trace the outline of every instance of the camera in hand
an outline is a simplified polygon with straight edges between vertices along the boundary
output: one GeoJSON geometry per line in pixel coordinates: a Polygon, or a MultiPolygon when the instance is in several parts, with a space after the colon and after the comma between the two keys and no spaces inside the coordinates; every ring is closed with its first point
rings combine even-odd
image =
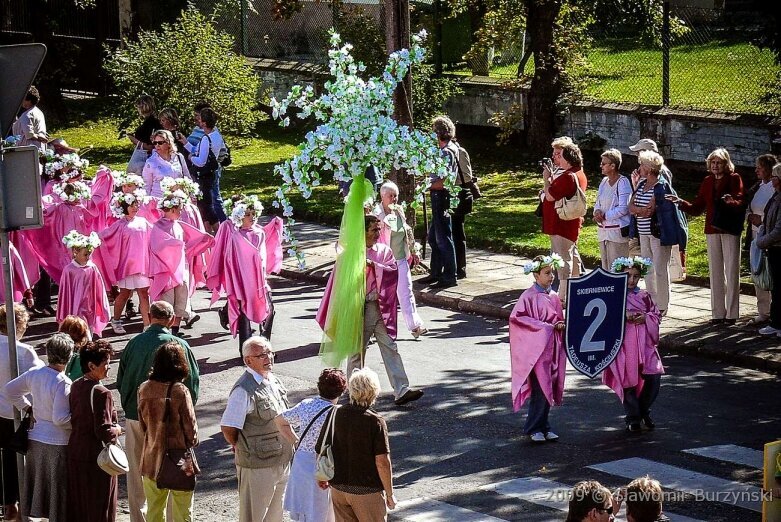
{"type": "Polygon", "coordinates": [[[543,167],[551,172],[553,172],[554,168],[552,159],[547,157],[542,159],[539,162],[539,166],[543,167]]]}

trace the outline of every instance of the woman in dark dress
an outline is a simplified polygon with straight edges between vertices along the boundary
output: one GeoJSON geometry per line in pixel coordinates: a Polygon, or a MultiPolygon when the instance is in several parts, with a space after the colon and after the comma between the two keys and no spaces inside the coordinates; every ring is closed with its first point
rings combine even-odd
{"type": "Polygon", "coordinates": [[[68,520],[72,522],[115,522],[118,492],[118,481],[116,476],[111,476],[98,467],[97,458],[105,443],[114,442],[123,431],[117,421],[117,415],[111,392],[99,382],[108,376],[113,349],[105,339],[86,344],[80,351],[80,362],[84,375],[73,383],[69,397],[72,429],[67,451],[68,459],[68,520]]]}
{"type": "Polygon", "coordinates": [[[127,134],[134,147],[141,143],[143,149],[149,153],[153,150],[152,141],[152,133],[156,130],[162,129],[161,123],[157,115],[155,100],[152,96],[146,95],[142,95],[135,101],[135,106],[140,116],[144,118],[142,124],[134,130],[132,134],[127,134]]]}

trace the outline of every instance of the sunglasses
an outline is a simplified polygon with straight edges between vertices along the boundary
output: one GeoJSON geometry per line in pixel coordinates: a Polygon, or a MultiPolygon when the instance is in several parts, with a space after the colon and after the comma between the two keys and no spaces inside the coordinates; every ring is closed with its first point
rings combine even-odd
{"type": "Polygon", "coordinates": [[[167,142],[165,141],[152,141],[152,143],[154,146],[158,146],[167,144],[167,142]]]}
{"type": "Polygon", "coordinates": [[[606,508],[596,508],[597,510],[601,512],[605,512],[610,515],[614,514],[613,513],[613,506],[606,508]]]}

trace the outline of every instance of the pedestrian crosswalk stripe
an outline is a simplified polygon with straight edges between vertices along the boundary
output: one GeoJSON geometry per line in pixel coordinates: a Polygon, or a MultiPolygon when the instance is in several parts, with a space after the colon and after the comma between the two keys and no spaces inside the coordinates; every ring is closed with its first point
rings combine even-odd
{"type": "Polygon", "coordinates": [[[394,520],[409,522],[505,522],[505,520],[476,512],[457,506],[424,497],[410,500],[399,502],[396,509],[391,512],[394,520]]]}
{"type": "MultiPolygon", "coordinates": [[[[493,491],[501,495],[519,499],[528,502],[565,512],[568,511],[568,500],[572,487],[567,485],[540,477],[525,477],[481,486],[481,490],[493,491]]],[[[665,513],[672,522],[703,522],[699,520],[665,511],[665,513]]],[[[559,516],[550,520],[560,520],[559,516]]]]}
{"type": "Polygon", "coordinates": [[[685,449],[683,452],[745,466],[757,469],[762,469],[763,465],[763,452],[749,448],[729,444],[727,445],[719,445],[697,448],[685,449]]]}
{"type": "Polygon", "coordinates": [[[756,487],[708,475],[677,467],[640,458],[629,458],[588,466],[586,467],[613,475],[631,479],[642,476],[648,475],[660,482],[664,488],[680,491],[693,495],[698,500],[724,503],[755,511],[761,511],[761,490],[756,487]]]}

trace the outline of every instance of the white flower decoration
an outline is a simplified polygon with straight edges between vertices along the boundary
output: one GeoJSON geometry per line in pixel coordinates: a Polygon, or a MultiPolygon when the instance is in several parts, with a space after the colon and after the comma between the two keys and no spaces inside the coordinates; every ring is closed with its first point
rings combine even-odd
{"type": "Polygon", "coordinates": [[[145,188],[145,183],[142,177],[136,174],[128,173],[124,171],[112,171],[112,175],[114,179],[114,185],[117,189],[125,185],[135,185],[139,189],[145,188]]]}
{"type": "Polygon", "coordinates": [[[56,185],[52,188],[53,193],[59,197],[62,201],[71,202],[78,202],[91,199],[91,190],[85,183],[78,181],[73,182],[63,182],[56,185]],[[66,194],[71,191],[70,195],[66,194]],[[68,187],[73,187],[69,189],[68,187]]]}
{"type": "Polygon", "coordinates": [[[543,267],[551,266],[554,270],[563,267],[563,260],[559,254],[554,253],[548,256],[543,256],[541,260],[530,261],[524,264],[523,269],[525,274],[534,273],[538,273],[543,267]]]}
{"type": "Polygon", "coordinates": [[[119,193],[115,194],[111,201],[111,207],[112,215],[117,218],[121,218],[126,215],[122,208],[121,204],[124,202],[129,205],[133,204],[134,202],[138,201],[139,205],[146,203],[147,198],[145,190],[139,188],[130,193],[119,193]]]}
{"type": "Polygon", "coordinates": [[[632,257],[619,257],[613,262],[611,267],[614,272],[622,272],[629,268],[637,268],[640,272],[641,276],[645,276],[652,265],[652,261],[648,258],[644,258],[640,256],[636,256],[632,257]]]}
{"type": "Polygon", "coordinates": [[[174,191],[174,188],[182,192],[191,197],[197,197],[202,194],[198,183],[184,177],[175,178],[169,177],[165,177],[160,182],[160,186],[164,194],[164,196],[174,191]]]}
{"type": "Polygon", "coordinates": [[[67,235],[62,238],[62,242],[70,249],[77,248],[86,248],[91,252],[101,244],[101,240],[96,232],[91,232],[89,236],[83,235],[75,230],[71,230],[67,235]]]}

